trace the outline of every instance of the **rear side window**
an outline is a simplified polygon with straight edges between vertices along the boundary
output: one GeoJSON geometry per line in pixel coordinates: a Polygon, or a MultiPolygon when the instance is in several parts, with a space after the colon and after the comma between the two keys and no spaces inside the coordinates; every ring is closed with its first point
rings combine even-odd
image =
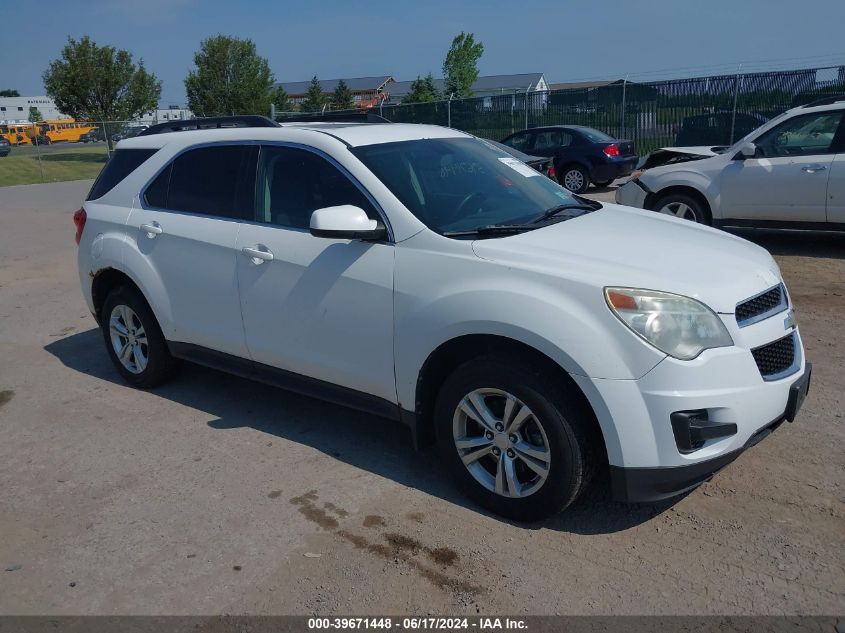
{"type": "Polygon", "coordinates": [[[616,139],[604,133],[594,129],[590,128],[581,128],[580,131],[582,135],[586,137],[589,141],[597,143],[612,142],[616,140],[616,139]]]}
{"type": "Polygon", "coordinates": [[[240,219],[252,219],[254,203],[255,149],[251,146],[213,146],[190,150],[179,156],[153,181],[144,193],[144,200],[150,206],[164,209],[240,219]]]}
{"type": "Polygon", "coordinates": [[[106,194],[149,158],[159,150],[155,149],[121,149],[115,151],[98,176],[88,195],[86,200],[96,200],[106,194]]]}

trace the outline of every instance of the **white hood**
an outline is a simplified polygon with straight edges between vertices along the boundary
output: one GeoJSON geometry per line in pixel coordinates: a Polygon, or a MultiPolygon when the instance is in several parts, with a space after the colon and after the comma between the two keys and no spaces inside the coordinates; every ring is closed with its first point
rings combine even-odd
{"type": "Polygon", "coordinates": [[[780,282],[778,266],[766,250],[743,239],[721,231],[669,216],[607,203],[602,209],[584,216],[513,236],[475,241],[472,246],[478,257],[518,267],[528,267],[550,274],[601,287],[616,286],[652,289],[694,297],[720,313],[733,313],[738,303],[780,282]]]}

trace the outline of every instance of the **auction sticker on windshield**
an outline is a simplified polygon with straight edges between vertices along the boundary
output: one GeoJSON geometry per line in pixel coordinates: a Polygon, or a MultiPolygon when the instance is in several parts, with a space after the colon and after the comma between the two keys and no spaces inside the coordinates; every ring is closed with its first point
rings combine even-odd
{"type": "Polygon", "coordinates": [[[533,177],[541,175],[540,173],[515,158],[509,157],[500,157],[498,160],[507,165],[522,175],[528,177],[533,177]]]}

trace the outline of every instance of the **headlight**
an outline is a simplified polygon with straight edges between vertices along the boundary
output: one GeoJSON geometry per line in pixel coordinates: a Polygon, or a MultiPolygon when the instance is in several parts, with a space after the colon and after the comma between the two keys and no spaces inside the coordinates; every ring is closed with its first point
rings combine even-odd
{"type": "Polygon", "coordinates": [[[734,345],[733,341],[725,326],[716,314],[702,303],[689,297],[657,291],[626,288],[605,288],[605,295],[608,305],[616,316],[632,331],[662,352],[682,360],[691,360],[707,349],[734,345]]]}

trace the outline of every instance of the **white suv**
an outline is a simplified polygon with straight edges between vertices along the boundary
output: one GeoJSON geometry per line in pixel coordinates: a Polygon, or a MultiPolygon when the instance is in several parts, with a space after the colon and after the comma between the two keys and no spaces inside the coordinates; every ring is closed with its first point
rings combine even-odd
{"type": "Polygon", "coordinates": [[[120,143],[76,217],[82,292],[99,323],[114,366],[130,384],[147,389],[170,377],[181,358],[403,421],[419,445],[436,436],[445,466],[474,500],[496,512],[519,519],[537,519],[565,508],[584,490],[595,472],[608,471],[616,498],[638,501],[668,497],[695,487],[798,411],[808,389],[810,372],[779,269],[767,251],[731,235],[669,217],[580,199],[487,142],[448,128],[403,124],[305,123],[280,125],[258,118],[241,127],[169,132],[170,123],[120,143]]]}
{"type": "Polygon", "coordinates": [[[824,98],[809,105],[790,110],[773,119],[728,148],[663,148],[645,158],[644,168],[616,191],[616,203],[644,208],[715,226],[743,226],[845,231],[845,96],[824,98]]]}

